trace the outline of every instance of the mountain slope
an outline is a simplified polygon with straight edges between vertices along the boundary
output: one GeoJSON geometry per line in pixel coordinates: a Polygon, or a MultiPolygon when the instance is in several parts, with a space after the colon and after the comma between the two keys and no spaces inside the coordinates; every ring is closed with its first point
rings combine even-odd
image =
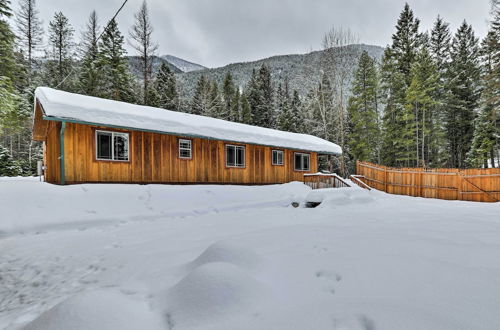
{"type": "Polygon", "coordinates": [[[178,68],[180,71],[185,72],[189,72],[206,69],[207,68],[203,66],[177,57],[172,55],[164,55],[160,57],[160,58],[166,61],[172,65],[178,68]]]}
{"type": "MultiPolygon", "coordinates": [[[[193,95],[196,83],[202,74],[208,78],[216,81],[221,84],[227,72],[231,72],[236,85],[241,87],[245,87],[251,76],[253,69],[258,69],[263,63],[270,67],[273,80],[278,81],[288,77],[291,90],[296,89],[302,95],[306,95],[311,89],[316,87],[320,80],[323,70],[322,60],[325,51],[315,51],[307,54],[281,55],[255,61],[230,64],[224,67],[187,72],[177,74],[180,91],[182,97],[189,98],[193,95]]],[[[370,55],[378,60],[382,57],[383,52],[383,48],[378,46],[366,45],[362,45],[345,46],[355,49],[356,57],[360,54],[362,50],[366,50],[370,55]]]]}

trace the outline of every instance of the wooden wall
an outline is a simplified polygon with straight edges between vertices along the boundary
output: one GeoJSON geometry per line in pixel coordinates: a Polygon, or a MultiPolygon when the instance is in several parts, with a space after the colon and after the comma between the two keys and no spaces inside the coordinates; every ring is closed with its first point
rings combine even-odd
{"type": "Polygon", "coordinates": [[[59,157],[60,153],[60,131],[61,123],[52,121],[50,121],[47,126],[46,139],[44,142],[44,155],[45,175],[45,181],[53,183],[60,183],[60,161],[59,157]]]}
{"type": "Polygon", "coordinates": [[[393,194],[406,195],[418,197],[485,202],[496,202],[500,201],[500,168],[482,169],[467,169],[463,170],[455,169],[450,169],[394,168],[373,164],[366,162],[357,162],[356,174],[363,176],[360,179],[365,183],[378,190],[393,194]]]}
{"type": "MultiPolygon", "coordinates": [[[[303,173],[313,173],[317,171],[317,153],[311,153],[311,172],[302,172],[294,171],[293,151],[284,149],[284,166],[273,166],[271,160],[271,150],[276,148],[246,144],[239,144],[245,146],[246,168],[229,168],[225,166],[225,142],[195,138],[192,139],[192,160],[178,159],[178,136],[136,131],[124,131],[129,133],[130,141],[129,162],[101,161],[95,160],[95,136],[94,132],[96,128],[113,131],[123,131],[116,129],[107,129],[103,127],[94,127],[86,125],[67,123],[65,134],[65,173],[66,183],[101,182],[150,183],[209,183],[260,184],[283,183],[293,181],[303,181],[303,173]]],[[[53,134],[47,137],[47,163],[50,169],[59,170],[57,163],[53,156],[54,150],[60,147],[53,134]]],[[[46,181],[56,183],[61,183],[58,173],[47,173],[46,181]]],[[[52,130],[59,134],[59,128],[52,130]]]]}

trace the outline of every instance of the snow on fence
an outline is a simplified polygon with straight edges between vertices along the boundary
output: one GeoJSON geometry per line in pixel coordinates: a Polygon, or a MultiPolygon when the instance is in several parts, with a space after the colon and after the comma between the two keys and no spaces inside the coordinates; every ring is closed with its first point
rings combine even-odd
{"type": "Polygon", "coordinates": [[[356,172],[359,179],[371,187],[391,194],[406,195],[418,197],[433,198],[449,200],[457,200],[487,202],[500,202],[500,168],[482,169],[446,169],[442,168],[436,169],[414,168],[394,168],[358,161],[356,165],[356,172]]]}
{"type": "Polygon", "coordinates": [[[304,183],[313,189],[332,188],[350,187],[350,185],[346,183],[343,179],[336,174],[327,174],[318,172],[313,174],[304,174],[304,183]]]}

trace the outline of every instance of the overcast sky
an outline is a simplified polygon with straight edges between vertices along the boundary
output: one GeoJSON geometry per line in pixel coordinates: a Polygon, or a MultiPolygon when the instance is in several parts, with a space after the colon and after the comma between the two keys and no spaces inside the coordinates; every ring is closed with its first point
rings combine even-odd
{"type": "MultiPolygon", "coordinates": [[[[322,35],[333,25],[348,27],[359,36],[362,43],[384,46],[390,42],[397,18],[406,1],[392,0],[194,0],[148,0],[152,21],[155,29],[154,36],[160,46],[159,54],[171,54],[210,67],[217,67],[234,62],[249,61],[280,54],[303,53],[320,48],[322,35]]],[[[449,22],[453,32],[465,18],[472,25],[477,35],[483,37],[486,33],[489,14],[489,0],[416,0],[408,1],[416,16],[421,19],[421,27],[426,30],[432,27],[432,23],[439,14],[449,22]]],[[[55,11],[61,11],[67,16],[79,35],[91,10],[96,9],[102,25],[110,19],[121,4],[123,0],[38,0],[37,5],[47,31],[47,25],[55,11]]],[[[126,38],[133,22],[133,15],[140,7],[142,0],[129,0],[125,7],[118,17],[119,25],[126,38]]]]}

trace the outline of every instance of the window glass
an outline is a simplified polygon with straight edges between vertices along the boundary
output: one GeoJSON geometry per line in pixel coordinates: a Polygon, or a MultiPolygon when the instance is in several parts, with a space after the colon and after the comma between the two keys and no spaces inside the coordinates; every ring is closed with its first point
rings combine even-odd
{"type": "Polygon", "coordinates": [[[112,158],[112,148],[111,143],[112,137],[112,133],[106,132],[97,132],[97,157],[98,159],[102,159],[111,160],[112,158]]]}
{"type": "Polygon", "coordinates": [[[128,161],[129,159],[129,134],[127,133],[116,132],[100,131],[96,131],[96,158],[99,160],[105,160],[128,161]]]}
{"type": "Polygon", "coordinates": [[[295,153],[294,156],[295,170],[300,171],[309,171],[310,169],[310,156],[309,154],[299,153],[295,153]]]}
{"type": "Polygon", "coordinates": [[[275,165],[283,165],[283,151],[281,150],[273,150],[272,153],[272,164],[275,165]]]}
{"type": "Polygon", "coordinates": [[[117,160],[124,160],[124,161],[128,160],[128,145],[129,147],[128,138],[128,134],[124,133],[114,133],[114,159],[117,160]]]}
{"type": "Polygon", "coordinates": [[[235,159],[235,150],[234,146],[227,146],[226,149],[226,162],[227,166],[236,166],[235,159]]]}
{"type": "Polygon", "coordinates": [[[190,140],[183,139],[179,139],[179,157],[182,158],[191,159],[192,157],[192,141],[190,140]]]}
{"type": "Polygon", "coordinates": [[[244,167],[245,165],[245,147],[240,146],[228,145],[226,147],[226,166],[231,167],[244,167]]]}

